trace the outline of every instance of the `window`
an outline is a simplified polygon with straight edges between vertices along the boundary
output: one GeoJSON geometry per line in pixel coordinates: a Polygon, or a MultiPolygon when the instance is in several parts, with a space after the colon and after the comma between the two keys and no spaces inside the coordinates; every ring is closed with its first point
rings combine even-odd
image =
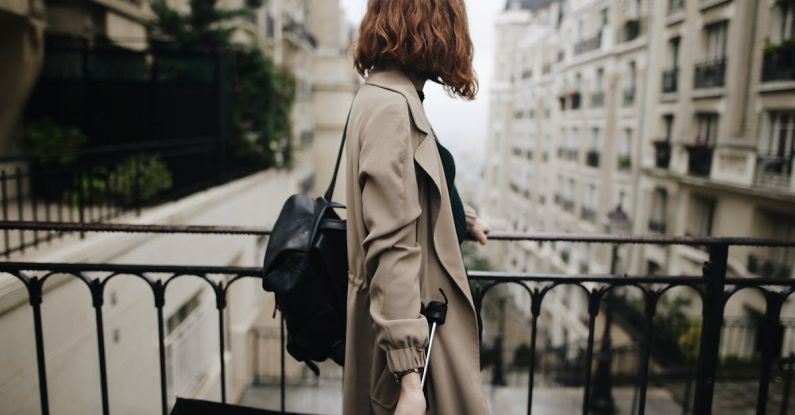
{"type": "Polygon", "coordinates": [[[779,14],[779,21],[777,33],[778,41],[783,42],[787,40],[795,38],[795,3],[782,1],[778,3],[779,14]]]}
{"type": "Polygon", "coordinates": [[[599,91],[603,90],[604,72],[604,68],[599,67],[596,71],[596,80],[595,91],[599,91]]]}
{"type": "Polygon", "coordinates": [[[727,37],[728,27],[728,22],[723,21],[717,23],[711,24],[705,27],[706,33],[706,53],[708,61],[721,60],[726,56],[727,37]]]}
{"type": "Polygon", "coordinates": [[[674,118],[673,114],[667,114],[663,116],[664,141],[671,141],[672,137],[674,118]]]}
{"type": "Polygon", "coordinates": [[[719,117],[717,113],[701,113],[697,115],[697,135],[695,138],[695,145],[714,146],[717,140],[718,121],[719,117]]]}
{"type": "Polygon", "coordinates": [[[680,47],[681,43],[681,37],[674,37],[669,40],[668,46],[670,67],[673,68],[677,68],[679,64],[680,47]]]}
{"type": "Polygon", "coordinates": [[[591,150],[595,151],[599,151],[600,147],[600,129],[596,127],[592,129],[591,135],[590,146],[591,150]]]}
{"type": "Polygon", "coordinates": [[[793,158],[795,155],[795,111],[768,111],[768,126],[766,139],[761,140],[761,153],[765,155],[774,156],[782,158],[793,158]]]}
{"type": "Polygon", "coordinates": [[[600,24],[602,28],[606,27],[607,26],[609,22],[609,17],[608,10],[609,9],[605,8],[600,11],[600,24]]]}
{"type": "Polygon", "coordinates": [[[685,233],[692,236],[711,236],[713,231],[713,224],[716,201],[711,198],[694,195],[691,198],[689,213],[688,228],[685,233]]]}
{"type": "Polygon", "coordinates": [[[651,214],[649,220],[649,229],[655,232],[662,233],[666,233],[667,210],[668,194],[666,190],[662,188],[658,188],[653,191],[652,199],[651,214]]]}
{"type": "Polygon", "coordinates": [[[618,156],[618,168],[621,170],[628,170],[631,166],[631,156],[632,128],[624,128],[620,144],[618,156]]]}

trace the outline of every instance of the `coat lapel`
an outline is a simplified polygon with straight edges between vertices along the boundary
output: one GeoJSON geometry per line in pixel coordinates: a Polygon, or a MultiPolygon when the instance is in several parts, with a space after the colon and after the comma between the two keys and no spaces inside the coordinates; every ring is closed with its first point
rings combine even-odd
{"type": "Polygon", "coordinates": [[[433,233],[432,237],[435,252],[447,274],[455,283],[468,302],[474,313],[475,309],[465,269],[461,257],[460,248],[454,226],[439,226],[443,224],[452,224],[453,220],[449,197],[446,197],[448,191],[440,156],[436,147],[432,129],[424,111],[422,104],[411,80],[400,69],[386,69],[372,71],[367,78],[366,83],[395,91],[401,93],[407,100],[411,116],[417,129],[422,133],[417,147],[414,152],[414,159],[416,163],[426,174],[434,185],[434,201],[431,215],[433,226],[433,233]]]}

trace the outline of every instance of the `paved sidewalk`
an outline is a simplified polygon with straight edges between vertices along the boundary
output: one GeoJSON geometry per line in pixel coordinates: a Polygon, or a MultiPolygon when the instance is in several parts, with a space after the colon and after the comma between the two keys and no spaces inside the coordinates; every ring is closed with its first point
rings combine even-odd
{"type": "MultiPolygon", "coordinates": [[[[316,385],[288,386],[286,390],[286,410],[302,413],[324,415],[335,415],[341,413],[341,383],[337,381],[322,381],[316,385]]],[[[582,388],[535,388],[534,395],[533,414],[542,415],[570,415],[581,412],[582,388]]],[[[527,389],[518,387],[499,387],[483,386],[493,414],[505,415],[516,414],[526,414],[527,396],[527,389]]],[[[278,384],[267,386],[252,386],[244,394],[241,404],[249,406],[271,409],[279,409],[280,396],[278,384]]],[[[652,388],[648,391],[646,415],[668,415],[681,413],[681,408],[673,401],[668,393],[661,389],[652,388]]],[[[619,415],[630,414],[634,390],[630,388],[615,388],[614,397],[619,408],[619,415]]]]}

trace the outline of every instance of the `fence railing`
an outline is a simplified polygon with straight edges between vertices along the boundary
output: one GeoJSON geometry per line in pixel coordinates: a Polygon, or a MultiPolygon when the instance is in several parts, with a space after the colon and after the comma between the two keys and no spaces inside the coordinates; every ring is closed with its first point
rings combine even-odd
{"type": "MultiPolygon", "coordinates": [[[[766,301],[761,331],[763,349],[758,366],[757,414],[766,414],[773,362],[781,356],[774,346],[783,306],[795,289],[795,279],[727,277],[727,266],[730,246],[795,247],[795,241],[728,237],[716,238],[556,234],[534,234],[491,232],[491,241],[523,241],[543,243],[560,243],[631,245],[635,244],[705,246],[709,254],[701,275],[683,276],[599,275],[572,275],[479,271],[469,271],[475,304],[480,314],[486,295],[496,287],[507,284],[519,286],[530,298],[530,317],[527,413],[533,410],[534,378],[537,365],[537,347],[538,321],[545,298],[557,286],[572,286],[587,298],[587,317],[588,335],[585,344],[585,363],[581,369],[584,389],[582,413],[588,415],[593,376],[595,325],[600,306],[608,294],[623,287],[639,288],[643,299],[645,321],[643,338],[639,340],[637,371],[638,387],[637,414],[644,414],[649,377],[650,347],[657,304],[665,293],[676,287],[690,287],[702,300],[702,316],[693,397],[693,413],[709,415],[712,411],[712,402],[720,354],[720,340],[726,302],[741,290],[750,288],[761,293],[766,301]]],[[[109,414],[108,379],[102,308],[107,283],[118,278],[133,278],[141,280],[150,288],[157,314],[161,406],[163,414],[168,412],[166,340],[164,313],[166,293],[174,280],[190,276],[206,283],[213,293],[218,316],[218,339],[221,401],[226,402],[225,334],[223,313],[227,306],[229,287],[243,279],[261,277],[260,267],[145,265],[71,263],[0,262],[0,276],[15,278],[25,286],[32,311],[41,409],[42,414],[49,414],[47,373],[42,322],[43,287],[53,275],[64,275],[83,281],[90,294],[95,313],[102,414],[109,414]]],[[[36,223],[0,221],[0,230],[27,230],[63,232],[186,233],[196,234],[269,235],[268,229],[254,227],[162,225],[36,223]]],[[[279,329],[281,410],[285,409],[285,377],[284,324],[279,329]]]]}
{"type": "MultiPolygon", "coordinates": [[[[129,212],[139,214],[142,207],[167,201],[252,173],[257,170],[256,166],[244,167],[224,171],[214,168],[203,169],[196,166],[218,165],[217,139],[209,138],[197,138],[99,147],[75,152],[75,163],[65,164],[41,161],[43,157],[0,157],[0,220],[7,221],[54,222],[86,224],[108,221],[129,212]]],[[[16,252],[24,253],[26,249],[35,248],[42,243],[61,237],[63,233],[45,229],[30,231],[4,229],[0,235],[0,254],[7,259],[16,252]]]]}

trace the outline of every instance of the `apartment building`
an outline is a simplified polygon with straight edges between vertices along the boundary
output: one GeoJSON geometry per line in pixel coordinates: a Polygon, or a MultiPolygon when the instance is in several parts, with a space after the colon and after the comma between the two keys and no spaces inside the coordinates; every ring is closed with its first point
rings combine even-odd
{"type": "MultiPolygon", "coordinates": [[[[786,1],[675,0],[671,1],[509,0],[497,24],[496,71],[481,205],[484,213],[511,230],[531,232],[608,232],[607,215],[620,206],[637,234],[739,235],[757,237],[793,238],[795,199],[792,172],[795,90],[793,86],[793,3],[786,1]]],[[[520,242],[500,253],[499,262],[519,271],[577,274],[611,272],[613,258],[608,246],[560,243],[554,246],[520,242]]],[[[691,247],[624,247],[618,253],[615,272],[698,276],[707,253],[691,247]]],[[[575,289],[557,288],[554,297],[545,300],[549,344],[559,345],[580,339],[587,334],[587,310],[584,296],[575,289]]],[[[790,249],[732,249],[732,275],[792,276],[795,255],[790,249]]],[[[733,297],[726,315],[748,319],[765,307],[755,293],[733,297]]]]}

